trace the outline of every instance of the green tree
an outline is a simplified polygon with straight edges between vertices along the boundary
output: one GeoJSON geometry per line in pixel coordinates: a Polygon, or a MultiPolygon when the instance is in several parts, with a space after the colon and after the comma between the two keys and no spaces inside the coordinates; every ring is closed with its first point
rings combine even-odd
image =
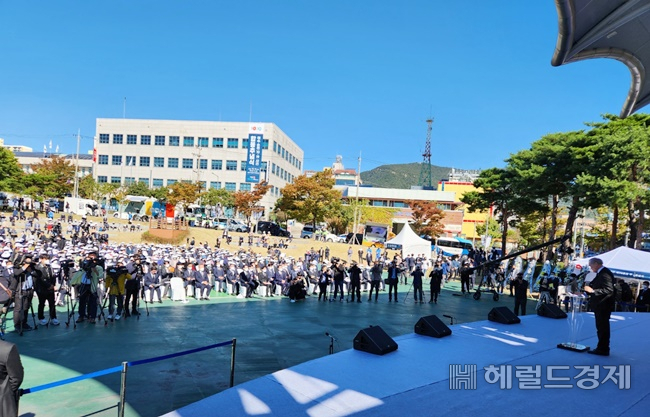
{"type": "Polygon", "coordinates": [[[74,179],[75,169],[71,162],[58,155],[53,155],[49,157],[41,159],[39,163],[31,165],[34,174],[49,178],[51,180],[44,184],[44,195],[50,197],[55,197],[60,198],[72,192],[74,185],[74,179]]]}
{"type": "MultiPolygon", "coordinates": [[[[487,235],[491,237],[494,242],[497,238],[501,238],[501,231],[499,223],[494,219],[490,217],[487,222],[487,235]]],[[[486,236],[486,223],[481,223],[476,226],[476,233],[481,236],[486,236]]]]}
{"type": "Polygon", "coordinates": [[[285,212],[291,217],[296,219],[301,222],[315,224],[322,222],[326,218],[340,211],[341,201],[341,192],[337,190],[333,189],[334,180],[329,169],[322,172],[318,172],[311,177],[304,175],[295,178],[293,183],[287,184],[282,190],[283,197],[276,203],[276,207],[285,212]]]}
{"type": "Polygon", "coordinates": [[[18,192],[23,186],[22,180],[23,172],[13,152],[6,148],[0,148],[0,190],[14,192],[18,192]]]}
{"type": "Polygon", "coordinates": [[[92,175],[86,175],[79,181],[78,188],[79,196],[83,198],[95,200],[99,200],[102,197],[100,184],[96,182],[92,175]]]}
{"type": "Polygon", "coordinates": [[[126,190],[128,195],[149,197],[153,194],[147,183],[140,181],[128,185],[126,190]]]}
{"type": "Polygon", "coordinates": [[[539,204],[527,195],[520,177],[514,169],[491,168],[481,172],[473,184],[479,190],[466,193],[461,197],[461,201],[468,206],[469,212],[481,211],[493,208],[498,221],[501,225],[501,237],[502,251],[506,254],[506,245],[508,237],[508,227],[517,223],[521,217],[534,211],[539,208],[539,204]]]}
{"type": "Polygon", "coordinates": [[[202,201],[207,205],[214,206],[219,206],[223,208],[234,208],[235,204],[234,193],[223,188],[219,189],[211,188],[201,196],[202,201]]]}

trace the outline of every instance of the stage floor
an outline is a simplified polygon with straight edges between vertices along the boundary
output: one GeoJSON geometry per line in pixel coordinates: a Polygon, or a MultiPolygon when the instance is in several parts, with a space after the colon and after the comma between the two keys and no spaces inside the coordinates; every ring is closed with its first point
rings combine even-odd
{"type": "MultiPolygon", "coordinates": [[[[438,339],[411,334],[395,337],[399,347],[397,351],[381,356],[350,350],[313,360],[245,383],[165,415],[165,417],[201,417],[210,415],[241,416],[261,415],[327,417],[343,416],[460,415],[501,416],[505,414],[545,416],[568,415],[647,416],[650,397],[650,362],[647,351],[650,344],[650,314],[614,313],[611,320],[612,333],[611,356],[605,357],[558,349],[556,344],[570,340],[569,319],[553,319],[535,316],[523,316],[520,324],[507,325],[486,321],[451,325],[452,336],[438,339]]],[[[594,319],[592,313],[581,313],[577,319],[581,324],[573,341],[594,347],[596,343],[594,319]]]]}

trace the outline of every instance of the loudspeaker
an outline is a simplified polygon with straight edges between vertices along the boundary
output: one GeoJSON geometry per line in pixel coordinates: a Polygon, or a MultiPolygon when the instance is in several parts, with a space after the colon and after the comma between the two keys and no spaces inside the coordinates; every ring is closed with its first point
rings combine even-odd
{"type": "Polygon", "coordinates": [[[429,316],[425,316],[420,318],[414,327],[414,331],[416,334],[438,338],[440,338],[451,335],[452,331],[435,315],[431,315],[429,316]]]}
{"type": "Polygon", "coordinates": [[[567,314],[563,311],[556,305],[554,304],[542,303],[540,307],[537,311],[537,313],[539,316],[557,319],[567,318],[567,314]]]}
{"type": "Polygon", "coordinates": [[[361,330],[355,337],[353,341],[353,347],[354,349],[378,355],[383,355],[397,350],[398,346],[396,342],[378,326],[373,326],[361,330]]]}
{"type": "Polygon", "coordinates": [[[505,324],[514,324],[522,322],[511,310],[506,307],[494,307],[488,314],[488,320],[491,321],[500,323],[505,324]]]}

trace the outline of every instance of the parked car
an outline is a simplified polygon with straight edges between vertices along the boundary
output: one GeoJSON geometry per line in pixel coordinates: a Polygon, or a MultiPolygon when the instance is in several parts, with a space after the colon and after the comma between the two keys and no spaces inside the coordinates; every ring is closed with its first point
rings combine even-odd
{"type": "Polygon", "coordinates": [[[301,231],[300,238],[307,239],[312,238],[312,237],[314,233],[314,226],[312,225],[304,225],[301,231]]]}
{"type": "Polygon", "coordinates": [[[273,236],[286,237],[291,237],[290,232],[280,226],[276,223],[267,221],[258,221],[256,231],[258,233],[268,233],[273,236]]]}
{"type": "Polygon", "coordinates": [[[229,231],[242,232],[246,233],[250,230],[248,226],[239,220],[231,219],[230,219],[227,227],[229,231]]]}

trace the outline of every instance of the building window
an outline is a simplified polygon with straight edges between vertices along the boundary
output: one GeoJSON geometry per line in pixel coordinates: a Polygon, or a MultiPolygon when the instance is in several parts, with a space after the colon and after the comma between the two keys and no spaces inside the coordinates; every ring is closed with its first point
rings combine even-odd
{"type": "Polygon", "coordinates": [[[226,170],[231,171],[236,171],[237,169],[237,161],[229,160],[227,160],[226,166],[226,170]]]}
{"type": "Polygon", "coordinates": [[[122,156],[120,155],[113,155],[112,158],[112,165],[118,165],[118,166],[122,164],[122,156]]]}
{"type": "Polygon", "coordinates": [[[123,144],[123,135],[121,134],[113,134],[113,144],[123,144]]]}
{"type": "Polygon", "coordinates": [[[248,149],[249,147],[249,139],[247,138],[243,138],[242,141],[242,148],[244,149],[248,149]]]}
{"type": "Polygon", "coordinates": [[[130,145],[136,145],[137,143],[137,135],[129,135],[131,134],[127,135],[127,144],[130,145]]]}
{"type": "Polygon", "coordinates": [[[240,191],[251,191],[251,184],[249,183],[240,183],[240,191]]]}
{"type": "Polygon", "coordinates": [[[99,143],[102,144],[108,144],[109,142],[109,134],[100,134],[99,137],[99,143]]]}
{"type": "Polygon", "coordinates": [[[143,145],[151,145],[151,136],[149,135],[141,135],[140,144],[143,145]]]}
{"type": "Polygon", "coordinates": [[[133,177],[126,177],[124,178],[125,182],[125,185],[131,185],[135,183],[135,178],[133,177]]]}
{"type": "Polygon", "coordinates": [[[100,183],[107,183],[108,181],[108,180],[107,176],[98,176],[97,178],[97,182],[100,183]]]}
{"type": "Polygon", "coordinates": [[[168,168],[178,168],[179,164],[179,158],[168,158],[168,162],[167,164],[168,168]]]}
{"type": "Polygon", "coordinates": [[[193,159],[189,158],[183,158],[182,163],[182,168],[187,169],[192,169],[193,167],[193,159]]]}
{"type": "Polygon", "coordinates": [[[159,168],[164,168],[164,158],[162,157],[154,157],[154,162],[153,166],[159,168]]]}
{"type": "Polygon", "coordinates": [[[215,148],[223,148],[224,144],[224,142],[223,138],[213,138],[212,141],[212,147],[215,148]]]}
{"type": "Polygon", "coordinates": [[[165,146],[165,136],[157,136],[159,135],[155,136],[155,142],[154,142],[156,146],[165,146]]]}
{"type": "Polygon", "coordinates": [[[261,163],[260,167],[261,171],[266,171],[267,169],[267,162],[261,162],[261,163]]]}
{"type": "Polygon", "coordinates": [[[125,163],[126,161],[126,166],[135,166],[136,158],[135,156],[128,156],[124,157],[126,158],[125,163]]]}
{"type": "Polygon", "coordinates": [[[267,139],[263,139],[262,142],[262,149],[268,149],[269,147],[269,140],[267,139]]]}
{"type": "Polygon", "coordinates": [[[236,191],[236,183],[232,182],[226,182],[225,185],[225,189],[228,191],[236,191]]]}
{"type": "Polygon", "coordinates": [[[274,140],[273,145],[273,152],[277,152],[277,144],[274,140]]]}
{"type": "Polygon", "coordinates": [[[167,182],[167,186],[169,186],[174,184],[178,181],[174,179],[168,179],[167,182]]]}
{"type": "Polygon", "coordinates": [[[178,136],[170,136],[169,139],[169,146],[174,146],[178,147],[179,146],[180,140],[178,136]]]}
{"type": "Polygon", "coordinates": [[[209,140],[207,137],[199,137],[198,140],[198,147],[208,148],[209,140]]]}
{"type": "Polygon", "coordinates": [[[153,181],[153,187],[158,188],[162,187],[163,185],[163,179],[158,178],[154,178],[153,181]]]}
{"type": "Polygon", "coordinates": [[[246,167],[247,165],[246,161],[242,161],[241,160],[240,165],[242,171],[246,171],[246,167]]]}
{"type": "Polygon", "coordinates": [[[150,165],[150,157],[140,157],[140,166],[143,167],[149,167],[150,165]]]}
{"type": "Polygon", "coordinates": [[[212,160],[211,163],[211,169],[214,170],[222,170],[222,160],[212,160]]]}
{"type": "MultiPolygon", "coordinates": [[[[407,208],[408,206],[405,202],[401,201],[392,201],[390,204],[391,207],[403,208],[407,208]]],[[[354,185],[354,180],[353,183],[352,185],[354,185]]]]}
{"type": "Polygon", "coordinates": [[[108,165],[108,155],[98,155],[98,164],[101,165],[108,165]]]}
{"type": "Polygon", "coordinates": [[[207,159],[199,159],[199,169],[207,169],[207,159]]]}
{"type": "Polygon", "coordinates": [[[138,182],[139,182],[143,183],[147,185],[148,188],[149,186],[149,179],[147,178],[139,178],[138,182]]]}
{"type": "Polygon", "coordinates": [[[114,184],[121,184],[121,177],[116,177],[112,176],[111,179],[111,183],[114,184]]]}
{"type": "Polygon", "coordinates": [[[227,147],[235,149],[239,147],[239,139],[237,138],[228,138],[228,143],[227,147]]]}
{"type": "Polygon", "coordinates": [[[194,137],[184,137],[183,144],[184,147],[194,147],[194,137]]]}
{"type": "Polygon", "coordinates": [[[221,189],[221,182],[216,182],[212,181],[214,182],[210,182],[210,188],[215,189],[221,189]]]}

